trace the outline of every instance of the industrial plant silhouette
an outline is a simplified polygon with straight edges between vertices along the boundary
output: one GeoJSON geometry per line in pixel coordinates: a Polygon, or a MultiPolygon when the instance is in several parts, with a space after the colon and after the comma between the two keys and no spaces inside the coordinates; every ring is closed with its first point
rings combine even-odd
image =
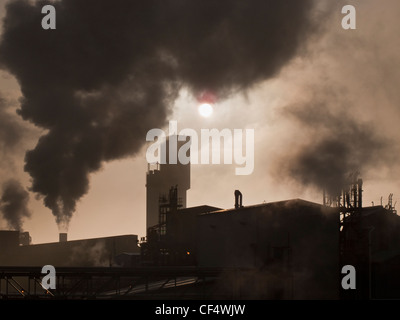
{"type": "Polygon", "coordinates": [[[156,164],[149,166],[146,176],[147,204],[147,235],[139,240],[137,235],[124,235],[92,239],[68,241],[67,234],[61,233],[59,242],[33,245],[28,232],[0,231],[0,297],[4,299],[20,298],[31,299],[262,299],[400,299],[400,279],[396,276],[400,258],[400,220],[389,196],[388,204],[366,207],[362,203],[362,180],[353,174],[340,194],[335,196],[324,194],[322,204],[297,199],[246,206],[245,197],[239,190],[232,190],[233,208],[224,209],[206,205],[187,208],[186,193],[190,186],[190,164],[156,164]],[[56,267],[57,289],[43,289],[39,280],[43,277],[41,267],[45,265],[52,265],[56,267]],[[341,272],[343,265],[353,265],[356,271],[356,289],[342,289],[341,282],[344,276],[341,272]]]}

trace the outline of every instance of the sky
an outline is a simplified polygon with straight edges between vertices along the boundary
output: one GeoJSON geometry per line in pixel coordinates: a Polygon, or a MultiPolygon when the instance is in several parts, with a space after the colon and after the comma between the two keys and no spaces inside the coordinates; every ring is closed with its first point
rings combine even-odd
{"type": "Polygon", "coordinates": [[[46,1],[7,1],[0,0],[1,31],[0,52],[0,182],[2,188],[0,229],[20,228],[30,232],[33,244],[58,241],[58,232],[67,231],[69,240],[128,234],[145,235],[146,163],[146,133],[153,128],[168,130],[168,121],[177,121],[178,129],[254,129],[254,171],[249,175],[235,175],[235,164],[191,165],[191,187],[187,195],[188,207],[205,204],[223,208],[233,208],[235,189],[242,191],[244,205],[300,198],[322,204],[322,187],[334,189],[352,172],[359,171],[364,183],[364,205],[386,203],[391,192],[394,204],[400,197],[398,160],[400,96],[397,86],[400,78],[398,0],[330,1],[231,1],[148,1],[144,4],[138,1],[55,1],[57,29],[43,30],[40,23],[43,16],[40,10],[46,1]],[[205,118],[198,113],[199,97],[204,90],[215,94],[212,116],[205,118]],[[356,30],[343,30],[341,9],[346,3],[356,7],[356,30]],[[16,219],[6,218],[8,198],[20,204],[14,208],[16,219]]]}

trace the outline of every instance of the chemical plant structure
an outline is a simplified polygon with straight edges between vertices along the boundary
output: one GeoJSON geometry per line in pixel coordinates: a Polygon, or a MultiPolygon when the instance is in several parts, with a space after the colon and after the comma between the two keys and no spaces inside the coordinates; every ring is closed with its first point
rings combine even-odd
{"type": "Polygon", "coordinates": [[[262,299],[400,299],[400,279],[397,275],[400,262],[400,219],[392,202],[393,194],[389,195],[388,204],[364,207],[362,202],[363,182],[356,174],[350,176],[348,183],[339,195],[332,196],[324,193],[322,204],[299,199],[249,205],[245,204],[245,196],[238,190],[233,190],[233,207],[228,209],[206,205],[187,207],[186,194],[190,187],[190,165],[155,164],[149,166],[146,176],[146,236],[139,239],[137,235],[124,235],[90,239],[68,241],[67,234],[61,234],[58,242],[32,245],[29,233],[16,231],[0,231],[0,298],[5,299],[262,299]],[[344,265],[353,265],[356,271],[356,290],[344,290],[340,284],[343,277],[341,270],[344,265]],[[40,269],[45,265],[53,265],[56,269],[56,289],[44,289],[41,283],[43,276],[40,269]]]}

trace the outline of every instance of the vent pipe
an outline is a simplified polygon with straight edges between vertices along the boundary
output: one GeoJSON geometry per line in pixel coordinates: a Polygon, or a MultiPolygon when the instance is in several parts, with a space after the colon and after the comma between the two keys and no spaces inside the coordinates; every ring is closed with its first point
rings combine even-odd
{"type": "Polygon", "coordinates": [[[59,242],[67,242],[67,233],[59,233],[59,242]]]}
{"type": "Polygon", "coordinates": [[[237,209],[243,207],[242,202],[242,194],[239,190],[235,190],[234,194],[235,196],[235,209],[237,209]]]}

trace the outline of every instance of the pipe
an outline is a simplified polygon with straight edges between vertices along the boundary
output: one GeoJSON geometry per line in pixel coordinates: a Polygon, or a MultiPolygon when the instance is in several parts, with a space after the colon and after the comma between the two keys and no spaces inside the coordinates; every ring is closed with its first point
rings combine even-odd
{"type": "Polygon", "coordinates": [[[67,242],[67,233],[59,233],[59,242],[67,242]]]}
{"type": "Polygon", "coordinates": [[[369,253],[369,275],[368,274],[369,278],[369,300],[372,300],[372,261],[372,239],[371,234],[375,229],[374,227],[370,227],[368,231],[369,253]]]}
{"type": "Polygon", "coordinates": [[[243,207],[242,202],[242,194],[239,190],[235,190],[234,194],[235,196],[235,209],[237,209],[243,207]]]}

